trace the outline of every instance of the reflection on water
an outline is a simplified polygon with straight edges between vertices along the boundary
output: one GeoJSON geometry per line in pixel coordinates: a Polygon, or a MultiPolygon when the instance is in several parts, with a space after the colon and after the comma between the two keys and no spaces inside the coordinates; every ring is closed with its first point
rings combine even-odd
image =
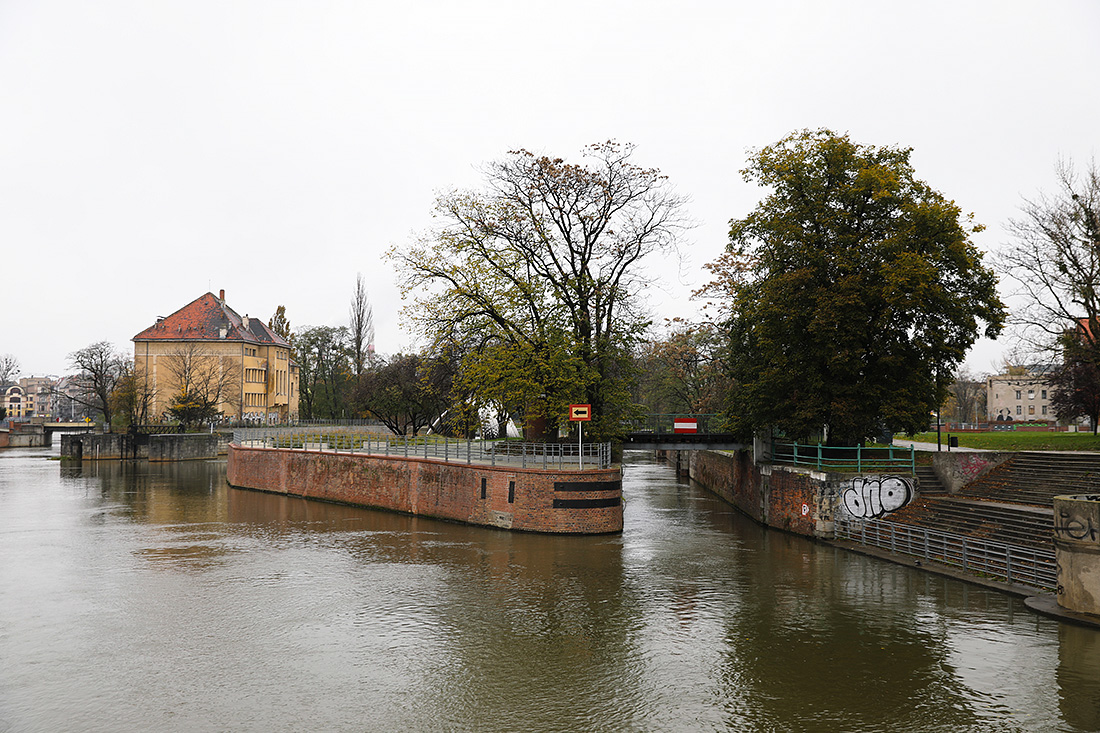
{"type": "Polygon", "coordinates": [[[0,455],[0,730],[421,730],[672,731],[1093,730],[1100,728],[1100,634],[1034,616],[1016,599],[763,529],[642,455],[625,470],[626,526],[623,536],[567,537],[519,534],[227,488],[223,463],[89,463],[72,469],[46,459],[48,451],[26,449],[0,455]]]}

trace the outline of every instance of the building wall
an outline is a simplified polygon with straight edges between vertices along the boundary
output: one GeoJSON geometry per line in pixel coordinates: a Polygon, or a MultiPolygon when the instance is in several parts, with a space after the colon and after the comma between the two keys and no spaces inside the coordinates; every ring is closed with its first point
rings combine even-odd
{"type": "Polygon", "coordinates": [[[297,371],[290,368],[290,351],[286,347],[261,345],[238,341],[188,341],[144,340],[135,342],[135,371],[140,379],[146,379],[153,394],[153,404],[150,414],[155,420],[165,414],[180,388],[172,369],[181,351],[191,347],[205,359],[222,359],[221,368],[234,376],[232,385],[218,408],[230,419],[253,419],[259,422],[297,420],[297,371]]]}
{"type": "Polygon", "coordinates": [[[999,417],[1004,421],[1011,417],[1013,422],[1033,420],[1054,422],[1056,418],[1050,406],[1050,387],[1042,377],[1026,375],[998,375],[987,378],[987,419],[991,422],[997,422],[999,417]]]}
{"type": "Polygon", "coordinates": [[[623,525],[620,468],[577,472],[457,464],[427,459],[309,452],[286,449],[244,448],[231,444],[228,457],[227,481],[235,487],[304,497],[515,530],[552,533],[591,534],[620,532],[623,525]],[[587,503],[601,503],[607,506],[583,506],[587,503]]]}

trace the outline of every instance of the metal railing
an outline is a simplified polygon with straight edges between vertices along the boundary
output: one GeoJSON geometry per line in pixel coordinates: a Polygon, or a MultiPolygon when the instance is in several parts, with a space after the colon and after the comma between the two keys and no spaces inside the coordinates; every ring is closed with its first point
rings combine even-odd
{"type": "Polygon", "coordinates": [[[293,427],[266,427],[238,428],[233,431],[233,443],[243,447],[278,448],[327,453],[351,453],[440,460],[457,463],[567,470],[603,469],[612,466],[611,443],[585,443],[581,453],[577,443],[539,443],[499,440],[456,439],[433,435],[399,436],[387,433],[363,430],[361,426],[293,427]]]}
{"type": "Polygon", "coordinates": [[[672,434],[676,432],[675,425],[677,421],[694,421],[696,432],[701,433],[714,433],[723,432],[724,417],[716,414],[703,414],[671,413],[669,414],[655,414],[626,421],[623,425],[626,432],[648,432],[657,435],[672,434]]]}
{"type": "Polygon", "coordinates": [[[878,520],[861,520],[840,518],[835,521],[835,535],[837,539],[844,539],[927,560],[961,567],[967,571],[987,575],[993,578],[1043,589],[1054,589],[1057,585],[1057,573],[1054,551],[1018,546],[938,531],[916,526],[878,520]]]}
{"type": "Polygon", "coordinates": [[[911,447],[896,447],[892,446],[878,447],[836,447],[817,444],[781,443],[777,442],[772,445],[771,459],[773,463],[808,466],[824,471],[864,473],[870,471],[904,471],[910,474],[915,474],[915,450],[911,447]]]}

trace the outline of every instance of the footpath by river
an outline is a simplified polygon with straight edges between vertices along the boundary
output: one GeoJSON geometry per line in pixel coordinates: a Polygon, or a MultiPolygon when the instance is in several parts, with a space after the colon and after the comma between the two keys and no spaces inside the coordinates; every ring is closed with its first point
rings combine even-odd
{"type": "Polygon", "coordinates": [[[165,464],[114,461],[67,468],[51,458],[57,449],[8,449],[0,454],[0,731],[223,731],[1100,731],[1100,632],[1034,615],[1016,597],[763,528],[643,454],[628,454],[624,477],[625,529],[621,535],[572,537],[520,534],[229,489],[223,461],[165,464]]]}

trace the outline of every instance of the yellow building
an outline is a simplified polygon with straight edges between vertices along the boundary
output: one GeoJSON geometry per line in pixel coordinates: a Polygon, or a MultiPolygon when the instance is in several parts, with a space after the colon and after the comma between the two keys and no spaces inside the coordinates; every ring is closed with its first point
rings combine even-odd
{"type": "Polygon", "coordinates": [[[134,336],[137,389],[149,400],[151,420],[165,416],[174,398],[185,391],[216,403],[221,413],[228,419],[268,423],[294,421],[298,416],[298,369],[292,358],[290,344],[258,319],[241,316],[226,304],[224,290],[217,296],[207,293],[134,336]]]}

